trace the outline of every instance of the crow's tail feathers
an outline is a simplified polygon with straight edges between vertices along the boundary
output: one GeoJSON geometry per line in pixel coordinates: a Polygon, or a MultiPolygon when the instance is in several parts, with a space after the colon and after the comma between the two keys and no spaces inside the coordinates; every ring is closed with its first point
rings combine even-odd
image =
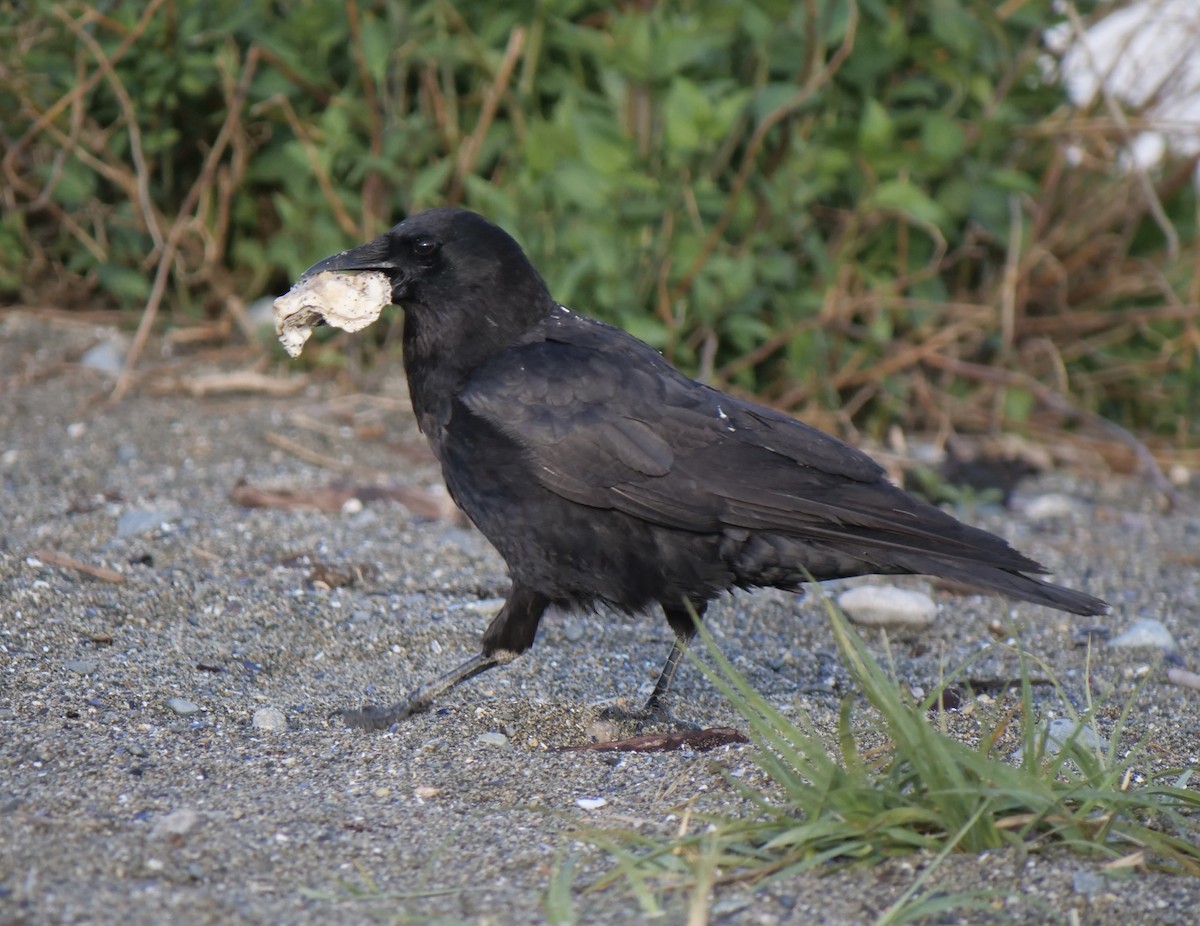
{"type": "Polygon", "coordinates": [[[1011,598],[1022,600],[1081,615],[1098,615],[1107,613],[1111,608],[1106,602],[1085,593],[1037,579],[1021,573],[978,563],[957,562],[940,559],[932,564],[926,556],[923,563],[904,564],[914,572],[930,574],[989,592],[995,592],[1011,598]]]}

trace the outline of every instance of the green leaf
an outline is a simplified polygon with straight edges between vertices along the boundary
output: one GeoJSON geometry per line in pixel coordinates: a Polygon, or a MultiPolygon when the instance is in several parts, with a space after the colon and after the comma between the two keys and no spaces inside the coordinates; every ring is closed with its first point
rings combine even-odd
{"type": "Polygon", "coordinates": [[[433,163],[415,175],[407,191],[411,208],[421,208],[438,201],[453,171],[454,163],[447,158],[433,163]]]}
{"type": "Polygon", "coordinates": [[[945,211],[923,191],[906,180],[890,180],[880,184],[865,202],[872,208],[894,210],[922,222],[940,225],[946,221],[945,211]]]}
{"type": "Polygon", "coordinates": [[[1010,387],[1005,390],[1004,397],[1004,408],[1006,419],[1023,424],[1027,422],[1034,404],[1034,399],[1032,393],[1026,389],[1014,387],[1010,387]]]}
{"type": "Polygon", "coordinates": [[[578,138],[580,152],[587,163],[593,169],[606,174],[614,174],[629,166],[633,159],[629,139],[622,136],[614,124],[600,118],[580,113],[574,118],[574,125],[578,138]]]}
{"type": "Polygon", "coordinates": [[[965,148],[965,133],[957,121],[941,113],[933,113],[924,119],[921,126],[921,140],[923,149],[935,160],[943,163],[951,161],[960,156],[965,148]]]}
{"type": "Polygon", "coordinates": [[[1031,176],[1025,172],[1007,168],[997,168],[990,173],[990,180],[997,188],[1022,193],[1033,194],[1038,192],[1040,184],[1031,176]]]}
{"type": "Polygon", "coordinates": [[[101,287],[114,296],[127,309],[145,302],[150,290],[150,281],[147,275],[139,270],[129,267],[112,263],[105,263],[97,266],[97,274],[101,287]]]}
{"type": "Polygon", "coordinates": [[[876,100],[867,100],[864,106],[859,126],[858,138],[859,144],[864,150],[875,151],[889,147],[894,140],[895,128],[892,118],[884,106],[876,100]]]}
{"type": "Polygon", "coordinates": [[[791,101],[797,92],[797,87],[791,84],[771,83],[760,89],[754,96],[752,107],[756,121],[760,121],[770,114],[791,101]]]}
{"type": "Polygon", "coordinates": [[[665,103],[666,139],[670,150],[674,153],[687,153],[699,147],[706,139],[705,127],[712,114],[712,107],[707,94],[703,93],[695,83],[682,76],[672,81],[667,93],[665,103]]]}
{"type": "Polygon", "coordinates": [[[388,65],[393,48],[386,25],[378,21],[373,14],[366,12],[363,16],[363,21],[361,35],[363,56],[369,73],[374,81],[378,84],[385,82],[388,65]]]}

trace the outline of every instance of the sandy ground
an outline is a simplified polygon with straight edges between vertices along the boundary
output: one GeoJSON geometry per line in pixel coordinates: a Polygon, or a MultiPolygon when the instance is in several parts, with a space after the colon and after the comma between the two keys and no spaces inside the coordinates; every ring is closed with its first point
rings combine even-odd
{"type": "MultiPolygon", "coordinates": [[[[291,397],[154,395],[148,385],[113,409],[93,404],[104,378],[73,363],[103,334],[88,325],[0,315],[0,869],[0,923],[547,923],[545,896],[569,859],[575,870],[570,908],[577,923],[639,923],[641,909],[626,891],[585,889],[613,863],[581,835],[608,827],[658,835],[673,832],[688,801],[707,811],[743,810],[728,781],[762,782],[750,746],[620,756],[554,751],[584,741],[602,707],[643,699],[670,644],[660,617],[551,614],[531,655],[459,688],[433,711],[383,735],[347,730],[328,713],[367,700],[386,701],[469,655],[507,586],[503,563],[474,529],[382,499],[333,511],[241,507],[230,499],[236,485],[309,491],[344,482],[416,489],[436,513],[440,481],[394,376],[375,398],[318,386],[291,397]],[[120,573],[118,583],[54,563],[57,554],[120,573]],[[264,707],[280,711],[287,729],[271,733],[252,724],[264,707]],[[296,441],[308,459],[282,446],[272,434],[296,441]],[[336,572],[355,580],[336,588],[336,572]]],[[[1143,674],[1151,673],[1134,722],[1161,767],[1195,767],[1200,746],[1200,693],[1169,684],[1151,651],[1080,647],[1078,629],[1095,623],[1118,633],[1142,616],[1165,622],[1189,663],[1200,650],[1199,520],[1194,513],[1161,516],[1145,487],[1127,479],[1086,485],[1059,473],[1023,487],[1023,495],[1064,492],[1077,502],[1059,518],[1037,523],[1012,512],[983,510],[974,519],[1053,568],[1058,579],[1111,600],[1112,616],[1087,620],[994,599],[935,593],[942,615],[933,628],[891,641],[891,657],[907,683],[929,686],[944,667],[988,647],[978,674],[1011,677],[1016,667],[988,627],[1016,631],[1064,680],[1067,697],[1082,707],[1085,677],[1118,707],[1143,674]]],[[[997,913],[1022,922],[1195,923],[1200,881],[1146,872],[1104,879],[1097,861],[1057,852],[951,857],[931,883],[940,891],[991,888],[1002,896],[997,913]]],[[[829,730],[849,682],[816,601],[766,591],[719,602],[709,621],[720,647],[770,701],[829,730]]],[[[710,923],[867,923],[898,898],[932,859],[917,855],[870,868],[792,877],[756,892],[730,885],[711,897],[710,923]]],[[[679,676],[676,715],[707,725],[740,725],[737,717],[692,665],[679,676]]],[[[661,922],[686,922],[691,897],[667,893],[661,922]]],[[[1063,713],[1051,692],[1040,695],[1043,709],[1063,713]]],[[[940,921],[980,922],[979,913],[940,921]]]]}

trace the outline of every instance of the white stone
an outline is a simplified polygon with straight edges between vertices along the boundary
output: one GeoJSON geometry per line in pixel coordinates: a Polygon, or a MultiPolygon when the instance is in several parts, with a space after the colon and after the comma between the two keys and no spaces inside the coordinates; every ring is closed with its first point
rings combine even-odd
{"type": "Polygon", "coordinates": [[[1056,493],[1049,493],[1028,500],[1023,506],[1023,512],[1027,520],[1036,523],[1041,523],[1064,519],[1079,511],[1082,507],[1077,500],[1067,495],[1056,493]]]}
{"type": "Polygon", "coordinates": [[[263,707],[255,711],[252,720],[252,728],[272,732],[285,732],[288,727],[287,719],[283,712],[276,708],[270,707],[263,707]]]}
{"type": "Polygon", "coordinates": [[[838,597],[837,603],[851,621],[864,626],[923,628],[932,624],[937,612],[937,604],[926,594],[889,585],[864,585],[846,591],[838,597]]]}
{"type": "Polygon", "coordinates": [[[80,365],[107,374],[115,375],[120,373],[125,363],[126,352],[125,345],[115,338],[109,338],[98,343],[88,350],[80,359],[80,365]]]}
{"type": "Polygon", "coordinates": [[[152,835],[159,838],[185,835],[196,827],[201,821],[200,815],[196,810],[189,808],[179,808],[169,813],[156,822],[152,830],[152,835]]]}
{"type": "Polygon", "coordinates": [[[1154,619],[1139,619],[1124,631],[1110,641],[1109,646],[1124,648],[1155,648],[1170,652],[1176,651],[1178,646],[1171,633],[1162,622],[1154,619]]]}
{"type": "Polygon", "coordinates": [[[1069,718],[1054,718],[1047,726],[1047,752],[1054,755],[1065,745],[1073,739],[1076,744],[1089,750],[1106,749],[1108,744],[1092,726],[1085,726],[1079,727],[1075,721],[1069,718]]]}
{"type": "MultiPolygon", "coordinates": [[[[1044,728],[1045,741],[1045,755],[1050,756],[1057,755],[1067,743],[1073,742],[1076,747],[1090,752],[1107,751],[1109,743],[1091,726],[1079,726],[1076,721],[1069,718],[1053,718],[1044,728]]],[[[1012,755],[1013,764],[1020,764],[1023,760],[1023,749],[1018,748],[1012,755]]],[[[1043,735],[1040,729],[1037,735],[1043,735]]]]}

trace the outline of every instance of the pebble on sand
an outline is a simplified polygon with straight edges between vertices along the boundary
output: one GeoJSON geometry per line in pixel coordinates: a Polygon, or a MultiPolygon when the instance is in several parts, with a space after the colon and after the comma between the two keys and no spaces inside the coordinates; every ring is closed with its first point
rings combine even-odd
{"type": "Polygon", "coordinates": [[[1023,513],[1027,520],[1034,523],[1044,523],[1064,519],[1081,510],[1082,506],[1078,500],[1070,496],[1058,493],[1048,493],[1031,499],[1023,505],[1023,513]]]}
{"type": "Polygon", "coordinates": [[[99,342],[83,354],[79,361],[81,366],[107,374],[115,375],[120,373],[124,366],[126,355],[125,345],[114,337],[99,342]]]}
{"type": "Polygon", "coordinates": [[[164,523],[171,521],[179,515],[178,509],[170,509],[154,510],[148,509],[130,509],[120,515],[117,522],[116,533],[119,538],[126,538],[143,534],[160,529],[164,523]]]}
{"type": "Polygon", "coordinates": [[[195,703],[183,698],[170,698],[165,703],[168,708],[180,716],[190,716],[200,711],[200,707],[195,703]]]}
{"type": "Polygon", "coordinates": [[[1168,652],[1178,651],[1178,645],[1170,632],[1162,622],[1154,619],[1139,619],[1124,631],[1110,641],[1109,646],[1123,648],[1156,648],[1168,652]]]}
{"type": "Polygon", "coordinates": [[[195,828],[201,821],[200,815],[196,810],[189,808],[180,808],[172,811],[163,817],[154,825],[151,835],[158,838],[183,836],[195,828]]]}
{"type": "Polygon", "coordinates": [[[838,597],[838,605],[852,622],[865,626],[923,628],[931,625],[937,612],[937,604],[926,594],[889,585],[864,585],[846,591],[838,597]]]}
{"type": "Polygon", "coordinates": [[[271,732],[285,732],[288,727],[287,719],[283,712],[276,708],[270,707],[263,707],[255,711],[252,718],[252,728],[271,732]]]}
{"type": "MultiPolygon", "coordinates": [[[[1081,749],[1091,751],[1107,751],[1108,743],[1093,726],[1087,725],[1080,726],[1075,720],[1067,717],[1051,719],[1045,728],[1046,743],[1045,750],[1047,755],[1057,755],[1066,743],[1072,743],[1081,749]]],[[[1023,759],[1023,749],[1017,749],[1012,756],[1014,763],[1019,764],[1023,759]]]]}

